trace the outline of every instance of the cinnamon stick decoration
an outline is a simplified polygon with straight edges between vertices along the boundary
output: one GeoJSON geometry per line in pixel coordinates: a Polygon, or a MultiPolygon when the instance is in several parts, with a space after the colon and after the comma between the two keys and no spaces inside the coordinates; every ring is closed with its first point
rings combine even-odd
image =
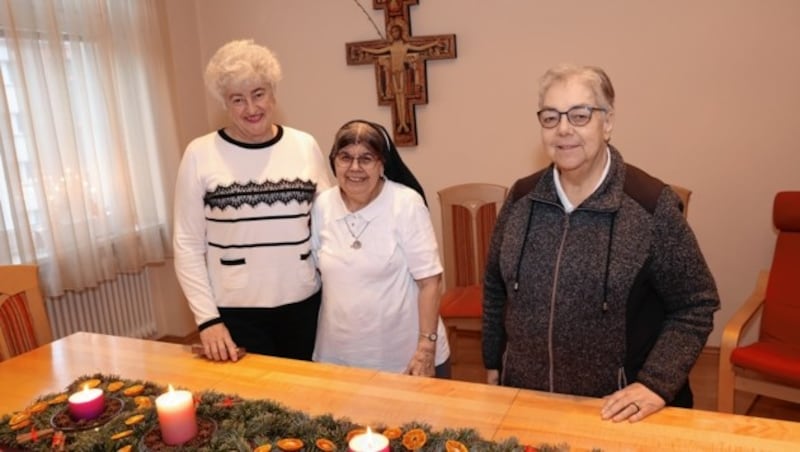
{"type": "Polygon", "coordinates": [[[23,444],[28,442],[35,441],[39,439],[50,435],[54,433],[54,429],[48,429],[38,430],[34,427],[27,433],[22,433],[17,435],[16,439],[19,444],[23,444]]]}

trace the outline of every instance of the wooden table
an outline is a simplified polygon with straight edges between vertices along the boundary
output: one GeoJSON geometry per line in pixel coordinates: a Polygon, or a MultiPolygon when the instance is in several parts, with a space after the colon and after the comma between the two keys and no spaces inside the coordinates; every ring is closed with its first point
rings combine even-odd
{"type": "Polygon", "coordinates": [[[313,415],[331,413],[365,424],[399,425],[414,420],[427,422],[436,429],[469,427],[478,430],[484,438],[499,440],[514,436],[523,444],[567,443],[575,450],[589,450],[596,447],[611,451],[696,450],[739,450],[784,451],[800,450],[800,423],[669,407],[637,424],[603,422],[599,415],[601,400],[455,381],[405,376],[361,369],[283,359],[250,354],[237,363],[216,363],[192,356],[187,346],[87,333],[77,333],[30,352],[0,363],[0,414],[22,410],[39,396],[62,391],[77,378],[94,373],[117,374],[123,378],[148,380],[164,385],[171,384],[197,390],[212,389],[245,397],[271,399],[313,415]]]}

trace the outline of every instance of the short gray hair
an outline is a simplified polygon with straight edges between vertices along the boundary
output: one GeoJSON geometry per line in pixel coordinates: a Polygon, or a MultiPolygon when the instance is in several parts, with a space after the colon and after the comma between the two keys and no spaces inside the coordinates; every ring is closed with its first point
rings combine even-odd
{"type": "Polygon", "coordinates": [[[609,109],[614,109],[615,92],[610,79],[603,69],[593,66],[586,66],[570,64],[562,64],[549,69],[545,73],[540,79],[539,100],[539,108],[543,108],[543,103],[544,97],[552,85],[558,82],[562,82],[574,77],[582,79],[591,89],[601,107],[609,109]]]}
{"type": "Polygon", "coordinates": [[[218,100],[224,104],[226,91],[232,84],[246,80],[255,78],[269,86],[270,90],[274,93],[282,75],[280,64],[271,50],[266,47],[254,43],[252,39],[231,41],[219,48],[211,58],[205,70],[205,84],[210,93],[218,100]]]}

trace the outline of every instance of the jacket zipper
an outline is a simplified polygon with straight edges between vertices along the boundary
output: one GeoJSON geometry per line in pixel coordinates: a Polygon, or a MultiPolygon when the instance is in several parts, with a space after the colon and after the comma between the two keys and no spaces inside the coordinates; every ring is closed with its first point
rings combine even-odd
{"type": "Polygon", "coordinates": [[[554,317],[557,289],[557,285],[560,268],[560,263],[566,238],[569,228],[569,222],[570,214],[565,214],[564,225],[564,229],[558,251],[557,258],[555,265],[552,288],[548,326],[548,346],[549,368],[549,391],[554,393],[554,363],[553,340],[554,317]]]}

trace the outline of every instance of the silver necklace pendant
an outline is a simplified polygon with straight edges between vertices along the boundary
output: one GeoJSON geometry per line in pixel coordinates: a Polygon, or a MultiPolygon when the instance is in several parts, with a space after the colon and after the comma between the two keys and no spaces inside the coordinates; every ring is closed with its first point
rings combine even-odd
{"type": "Polygon", "coordinates": [[[345,220],[345,225],[349,233],[353,239],[353,241],[350,246],[353,250],[358,250],[363,246],[359,239],[369,225],[372,220],[366,222],[359,233],[355,234],[351,228],[351,227],[347,220],[345,220]]]}

